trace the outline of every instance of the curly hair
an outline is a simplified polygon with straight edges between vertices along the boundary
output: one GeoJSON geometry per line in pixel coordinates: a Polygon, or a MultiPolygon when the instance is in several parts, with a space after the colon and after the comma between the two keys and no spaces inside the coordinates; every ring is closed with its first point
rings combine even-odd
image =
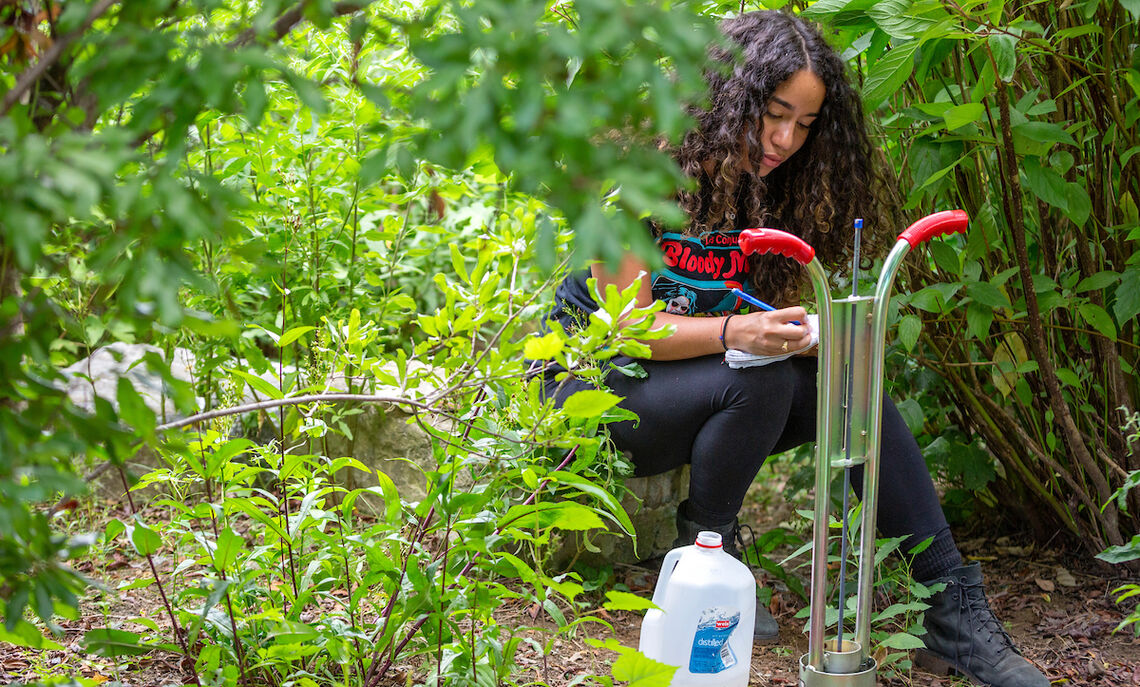
{"type": "MultiPolygon", "coordinates": [[[[721,32],[737,48],[714,46],[709,57],[723,69],[707,69],[709,103],[692,112],[697,124],[672,153],[685,174],[696,181],[695,188],[679,192],[678,202],[689,218],[687,233],[694,234],[748,227],[769,226],[794,233],[814,247],[821,261],[832,269],[845,264],[852,251],[854,218],[865,217],[869,228],[887,229],[883,220],[890,212],[888,186],[873,163],[874,151],[868,137],[861,100],[847,78],[844,62],[815,27],[795,16],[776,11],[756,11],[722,21],[721,32]],[[763,178],[742,170],[741,157],[749,154],[755,170],[763,152],[752,137],[742,150],[741,137],[752,122],[763,121],[772,92],[799,70],[808,70],[819,78],[827,89],[824,102],[802,148],[763,178]]],[[[805,271],[797,264],[779,255],[753,256],[752,282],[760,296],[785,304],[798,301],[805,271]]],[[[868,248],[873,248],[876,233],[868,231],[868,248]]]]}

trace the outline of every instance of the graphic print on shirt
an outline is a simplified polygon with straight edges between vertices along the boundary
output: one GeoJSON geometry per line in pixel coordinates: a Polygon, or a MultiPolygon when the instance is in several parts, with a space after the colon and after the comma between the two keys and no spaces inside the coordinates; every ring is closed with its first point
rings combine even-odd
{"type": "Polygon", "coordinates": [[[667,303],[665,312],[676,314],[687,315],[736,311],[740,302],[731,292],[732,287],[750,291],[749,276],[751,264],[738,245],[739,231],[709,233],[698,237],[669,232],[663,234],[659,242],[665,265],[663,269],[652,274],[652,296],[667,303]]]}

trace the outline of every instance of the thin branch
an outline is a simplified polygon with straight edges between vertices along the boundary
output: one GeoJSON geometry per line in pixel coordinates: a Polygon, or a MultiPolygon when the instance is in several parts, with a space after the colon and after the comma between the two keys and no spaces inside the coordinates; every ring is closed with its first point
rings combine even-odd
{"type": "Polygon", "coordinates": [[[315,394],[263,401],[209,411],[157,426],[155,432],[163,432],[221,417],[265,410],[286,406],[318,402],[352,402],[389,403],[400,405],[409,405],[422,408],[432,408],[429,404],[398,396],[337,393],[315,394]]]}
{"type": "Polygon", "coordinates": [[[49,67],[56,63],[67,49],[87,31],[96,20],[110,9],[119,0],[100,0],[92,8],[82,25],[77,29],[53,42],[37,62],[21,73],[12,89],[5,93],[0,109],[0,116],[5,115],[20,99],[34,83],[42,77],[49,67]]]}

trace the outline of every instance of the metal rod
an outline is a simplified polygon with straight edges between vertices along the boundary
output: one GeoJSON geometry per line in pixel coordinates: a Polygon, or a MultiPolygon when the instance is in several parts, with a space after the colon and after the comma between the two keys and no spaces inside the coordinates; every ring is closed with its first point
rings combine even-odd
{"type": "MultiPolygon", "coordinates": [[[[837,651],[843,651],[843,635],[844,629],[849,526],[851,453],[852,443],[852,411],[854,403],[854,378],[855,338],[857,334],[857,308],[852,308],[848,337],[847,376],[844,411],[845,425],[845,463],[844,471],[841,540],[837,621],[837,651]]],[[[854,301],[858,296],[858,288],[861,235],[863,220],[859,218],[854,221],[854,245],[852,263],[851,297],[854,301]]]]}
{"type": "Polygon", "coordinates": [[[867,420],[868,433],[863,483],[860,557],[856,617],[856,639],[867,652],[869,646],[870,617],[874,572],[876,520],[879,482],[879,461],[882,417],[885,338],[891,290],[899,267],[912,246],[905,240],[899,240],[887,256],[877,284],[872,306],[868,393],[870,407],[867,420]]]}
{"type": "Polygon", "coordinates": [[[833,389],[829,382],[832,368],[835,363],[835,346],[831,345],[833,330],[831,315],[832,306],[827,275],[819,261],[814,259],[805,266],[816,295],[819,312],[820,359],[818,368],[817,421],[815,496],[809,627],[808,661],[811,666],[822,669],[823,649],[826,624],[827,547],[830,469],[829,441],[830,433],[830,408],[833,389]]]}

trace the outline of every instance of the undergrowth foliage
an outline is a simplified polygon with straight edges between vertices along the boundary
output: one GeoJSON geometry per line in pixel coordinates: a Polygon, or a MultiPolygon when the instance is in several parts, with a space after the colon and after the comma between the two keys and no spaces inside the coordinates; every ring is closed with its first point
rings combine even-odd
{"type": "Polygon", "coordinates": [[[585,2],[563,7],[521,2],[355,2],[23,0],[0,6],[0,206],[0,474],[0,562],[5,640],[31,648],[56,648],[57,619],[74,617],[88,581],[70,567],[86,551],[128,550],[143,558],[165,619],[133,618],[130,629],[111,623],[84,636],[87,651],[117,658],[168,650],[200,684],[382,684],[398,669],[439,683],[508,682],[521,639],[496,626],[491,610],[515,598],[539,602],[567,633],[579,625],[581,581],[548,576],[543,567],[559,531],[606,527],[627,536],[633,529],[614,496],[624,466],[607,452],[599,425],[622,414],[600,389],[556,411],[526,367],[553,359],[589,377],[619,352],[641,354],[647,325],[614,331],[632,305],[633,292],[598,294],[610,313],[573,340],[556,331],[530,347],[572,231],[581,239],[577,260],[618,252],[621,234],[647,212],[663,213],[679,174],[655,144],[676,139],[686,124],[675,103],[698,97],[696,71],[709,37],[707,20],[659,3],[585,2]],[[59,369],[116,341],[153,345],[141,365],[160,377],[176,414],[157,413],[128,381],[86,414],[68,401],[59,369]],[[413,498],[352,454],[367,404],[410,416],[430,438],[432,460],[420,467],[424,497],[413,498]],[[96,537],[60,535],[51,520],[87,487],[80,475],[109,464],[129,513],[96,537]],[[156,453],[160,466],[137,483],[127,465],[144,453],[156,453]],[[190,359],[190,383],[170,373],[175,354],[190,359]]]}
{"type": "MultiPolygon", "coordinates": [[[[539,329],[550,288],[570,263],[648,245],[643,216],[678,217],[668,199],[681,177],[661,148],[688,128],[680,103],[698,100],[711,17],[737,10],[739,2],[526,1],[18,0],[0,3],[0,610],[0,639],[32,650],[53,649],[93,583],[72,568],[83,555],[131,552],[150,574],[129,586],[152,588],[164,615],[107,622],[82,638],[87,651],[124,662],[153,651],[175,655],[188,678],[209,685],[513,684],[518,651],[549,655],[554,637],[606,624],[588,579],[547,570],[561,532],[600,529],[635,536],[618,499],[628,466],[605,445],[604,423],[628,417],[604,389],[582,392],[555,410],[532,373],[551,362],[597,381],[617,354],[644,356],[652,310],[635,310],[633,290],[598,293],[602,308],[572,337],[539,329]],[[120,341],[154,346],[139,365],[161,378],[172,416],[124,380],[87,413],[69,401],[60,369],[120,341]],[[354,446],[374,408],[418,427],[431,443],[413,491],[357,459],[354,446]],[[70,534],[58,521],[106,464],[128,513],[94,534],[70,534]],[[558,628],[540,640],[498,623],[493,609],[510,604],[541,606],[558,628]],[[192,359],[190,383],[170,372],[175,353],[192,359]],[[127,466],[146,453],[158,466],[141,476],[127,466]]],[[[1138,270],[1134,254],[1138,173],[1135,1],[942,3],[931,0],[763,0],[828,21],[863,79],[863,94],[888,131],[884,146],[915,214],[938,208],[948,196],[976,219],[961,251],[932,247],[931,262],[910,270],[914,291],[899,319],[900,380],[916,398],[900,406],[914,429],[927,425],[935,470],[990,502],[1012,495],[1119,562],[1135,560],[1139,461],[1114,409],[1134,418],[1138,270]]],[[[875,619],[883,663],[903,668],[925,590],[885,576],[898,601],[875,619]]],[[[619,659],[585,679],[667,684],[671,671],[609,640],[619,659]]],[[[604,608],[641,610],[646,601],[611,589],[604,608]]]]}

